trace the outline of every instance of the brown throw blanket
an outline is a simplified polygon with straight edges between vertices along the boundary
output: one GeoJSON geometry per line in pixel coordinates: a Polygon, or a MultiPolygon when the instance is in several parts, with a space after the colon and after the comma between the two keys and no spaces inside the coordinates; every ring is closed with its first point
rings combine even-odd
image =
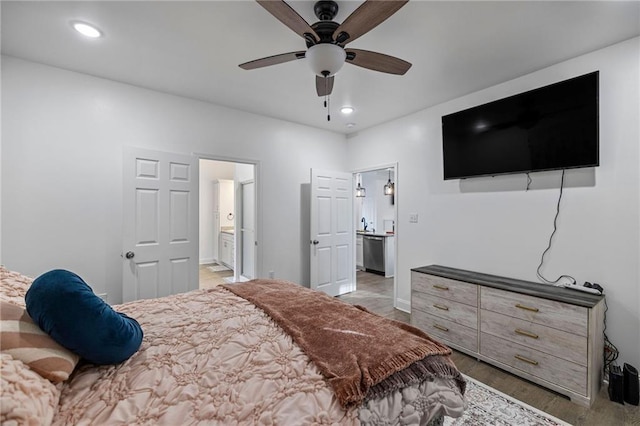
{"type": "Polygon", "coordinates": [[[383,395],[408,384],[438,376],[455,379],[463,393],[465,386],[464,380],[447,355],[452,352],[449,348],[434,340],[415,327],[370,313],[364,308],[353,306],[324,294],[287,281],[258,279],[243,283],[224,285],[226,289],[249,301],[266,312],[300,346],[328,380],[341,404],[347,406],[360,403],[366,399],[383,395]]]}

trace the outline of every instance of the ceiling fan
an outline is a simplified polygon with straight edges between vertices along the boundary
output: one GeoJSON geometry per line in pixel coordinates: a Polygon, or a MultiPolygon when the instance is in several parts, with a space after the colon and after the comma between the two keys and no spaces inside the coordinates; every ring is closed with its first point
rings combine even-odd
{"type": "Polygon", "coordinates": [[[351,42],[370,31],[388,18],[408,2],[408,0],[367,0],[340,24],[333,21],[338,11],[338,5],[335,1],[327,0],[317,1],[314,6],[314,12],[319,21],[310,25],[292,8],[286,2],[279,0],[255,0],[277,19],[306,40],[307,50],[291,52],[267,57],[247,62],[239,65],[242,69],[249,70],[305,58],[307,59],[311,68],[316,74],[316,89],[318,96],[328,96],[332,91],[334,80],[334,74],[340,70],[345,62],[368,69],[393,74],[404,75],[412,64],[392,56],[366,50],[345,48],[346,44],[351,42]]]}

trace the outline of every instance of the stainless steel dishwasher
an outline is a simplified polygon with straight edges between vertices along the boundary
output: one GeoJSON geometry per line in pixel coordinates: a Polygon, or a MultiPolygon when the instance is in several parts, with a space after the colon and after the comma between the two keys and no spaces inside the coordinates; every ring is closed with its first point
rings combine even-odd
{"type": "Polygon", "coordinates": [[[383,275],[385,274],[385,238],[378,236],[371,236],[363,235],[363,247],[364,267],[366,271],[371,272],[379,273],[383,275]]]}

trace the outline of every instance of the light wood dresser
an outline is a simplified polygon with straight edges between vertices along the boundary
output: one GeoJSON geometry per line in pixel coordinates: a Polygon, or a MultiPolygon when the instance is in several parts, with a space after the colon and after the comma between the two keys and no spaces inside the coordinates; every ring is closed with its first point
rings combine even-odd
{"type": "Polygon", "coordinates": [[[569,397],[574,402],[587,406],[592,404],[600,388],[604,345],[603,329],[604,321],[604,296],[537,283],[434,265],[412,269],[411,323],[451,347],[569,397]]]}

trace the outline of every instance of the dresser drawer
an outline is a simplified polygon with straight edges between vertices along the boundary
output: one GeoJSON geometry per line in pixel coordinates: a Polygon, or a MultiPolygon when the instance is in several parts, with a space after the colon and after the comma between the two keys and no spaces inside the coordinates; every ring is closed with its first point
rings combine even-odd
{"type": "Polygon", "coordinates": [[[529,348],[485,333],[481,333],[480,353],[483,355],[542,379],[583,395],[587,395],[587,367],[576,364],[529,348]]]}
{"type": "Polygon", "coordinates": [[[588,336],[588,309],[583,307],[522,294],[491,288],[482,286],[480,291],[481,295],[481,308],[487,310],[522,319],[526,321],[547,326],[583,336],[588,336]]]}
{"type": "Polygon", "coordinates": [[[434,316],[448,320],[465,326],[474,329],[478,329],[477,307],[468,305],[431,295],[426,295],[414,292],[412,299],[412,311],[416,309],[434,316]]]}
{"type": "Polygon", "coordinates": [[[478,285],[472,284],[427,274],[412,272],[412,290],[418,291],[474,306],[478,305],[478,285]]]}
{"type": "Polygon", "coordinates": [[[414,311],[411,315],[411,324],[422,330],[429,335],[439,340],[441,340],[446,344],[449,342],[455,345],[460,346],[474,352],[478,352],[478,334],[477,329],[473,329],[453,322],[448,320],[431,315],[418,311],[414,311]]]}
{"type": "Polygon", "coordinates": [[[588,351],[587,338],[585,337],[515,318],[489,311],[481,310],[480,315],[480,329],[484,332],[528,347],[587,367],[588,351]]]}

